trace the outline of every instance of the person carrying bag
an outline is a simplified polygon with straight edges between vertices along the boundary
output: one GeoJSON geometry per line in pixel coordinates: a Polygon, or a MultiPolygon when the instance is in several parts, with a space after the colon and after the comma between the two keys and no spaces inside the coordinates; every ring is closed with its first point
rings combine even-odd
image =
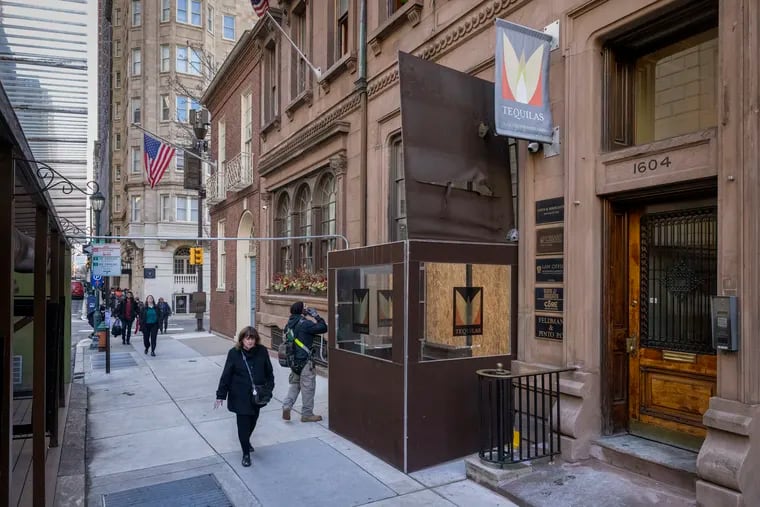
{"type": "Polygon", "coordinates": [[[246,467],[251,466],[250,453],[255,450],[250,443],[250,439],[257,422],[261,408],[271,400],[275,383],[273,370],[267,349],[261,344],[258,332],[252,327],[248,326],[241,330],[233,347],[228,353],[218,386],[214,408],[220,408],[226,398],[228,410],[236,414],[237,431],[243,455],[242,465],[246,467]]]}

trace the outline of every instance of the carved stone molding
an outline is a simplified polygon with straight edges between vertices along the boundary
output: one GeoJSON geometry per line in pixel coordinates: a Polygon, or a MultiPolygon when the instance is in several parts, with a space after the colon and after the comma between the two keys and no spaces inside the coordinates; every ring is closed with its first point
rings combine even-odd
{"type": "Polygon", "coordinates": [[[329,159],[329,164],[330,168],[335,176],[339,180],[345,176],[347,168],[347,158],[344,152],[334,156],[329,159]]]}
{"type": "Polygon", "coordinates": [[[379,55],[382,50],[382,41],[386,39],[403,25],[408,22],[414,27],[421,21],[421,12],[423,8],[423,0],[411,0],[401,7],[398,11],[394,13],[372,32],[370,34],[368,38],[368,43],[375,56],[379,55]]]}
{"type": "Polygon", "coordinates": [[[267,134],[274,130],[279,131],[281,124],[281,119],[279,115],[277,115],[268,123],[262,127],[260,134],[261,140],[266,141],[267,134]]]}
{"type": "Polygon", "coordinates": [[[349,122],[331,121],[320,125],[320,128],[314,129],[309,129],[305,134],[292,141],[285,144],[262,157],[259,163],[259,171],[261,175],[265,175],[275,170],[279,167],[301,155],[312,147],[324,142],[337,135],[347,135],[350,129],[349,122]]]}
{"type": "Polygon", "coordinates": [[[313,94],[310,89],[306,89],[306,90],[300,93],[285,109],[285,113],[288,119],[292,121],[295,111],[303,105],[311,106],[313,99],[313,94]]]}

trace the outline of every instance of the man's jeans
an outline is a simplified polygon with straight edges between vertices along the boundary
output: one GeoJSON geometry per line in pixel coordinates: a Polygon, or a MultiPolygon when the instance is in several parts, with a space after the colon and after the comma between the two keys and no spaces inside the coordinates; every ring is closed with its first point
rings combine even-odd
{"type": "Polygon", "coordinates": [[[302,409],[301,413],[302,417],[313,416],[315,390],[316,384],[316,374],[312,363],[310,360],[302,371],[300,376],[291,372],[290,377],[290,383],[288,393],[283,403],[283,409],[292,409],[295,402],[299,394],[302,393],[302,409]]]}

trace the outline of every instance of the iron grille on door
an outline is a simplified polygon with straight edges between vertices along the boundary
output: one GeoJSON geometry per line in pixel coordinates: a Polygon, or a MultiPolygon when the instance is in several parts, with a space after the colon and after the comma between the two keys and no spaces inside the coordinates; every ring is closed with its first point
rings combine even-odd
{"type": "Polygon", "coordinates": [[[711,341],[710,318],[710,296],[716,294],[717,262],[717,207],[648,214],[641,217],[640,257],[641,269],[641,307],[640,340],[643,347],[665,349],[690,353],[715,354],[711,341]]]}

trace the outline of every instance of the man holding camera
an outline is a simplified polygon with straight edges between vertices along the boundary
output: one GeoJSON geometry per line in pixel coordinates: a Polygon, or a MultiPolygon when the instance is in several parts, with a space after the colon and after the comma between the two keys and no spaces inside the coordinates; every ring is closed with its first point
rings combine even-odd
{"type": "Polygon", "coordinates": [[[288,393],[283,403],[282,418],[290,421],[291,410],[299,394],[302,393],[302,422],[317,422],[322,420],[322,416],[313,414],[316,383],[316,375],[311,351],[315,339],[315,335],[327,333],[327,326],[323,318],[312,308],[306,308],[303,303],[299,301],[291,305],[289,319],[286,327],[292,330],[296,339],[300,341],[303,347],[299,346],[295,347],[295,357],[296,365],[290,375],[288,393]],[[300,373],[296,372],[300,369],[300,373]]]}

